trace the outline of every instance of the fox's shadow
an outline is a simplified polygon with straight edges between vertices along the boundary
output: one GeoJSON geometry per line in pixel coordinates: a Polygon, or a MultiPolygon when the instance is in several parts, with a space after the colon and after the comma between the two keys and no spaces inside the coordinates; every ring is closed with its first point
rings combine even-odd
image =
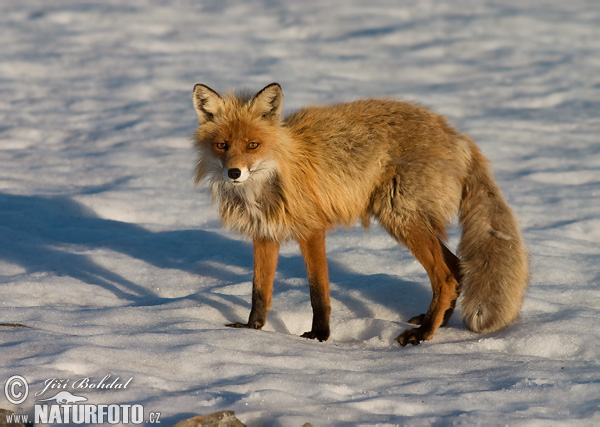
{"type": "MultiPolygon", "coordinates": [[[[216,279],[220,283],[238,283],[251,280],[252,261],[252,248],[250,243],[229,238],[224,234],[196,229],[154,232],[134,224],[101,218],[81,204],[66,196],[25,196],[0,193],[0,259],[19,266],[29,274],[40,272],[71,277],[88,284],[105,288],[127,305],[158,305],[170,300],[157,295],[150,287],[133,281],[99,264],[86,254],[87,250],[106,249],[125,254],[160,268],[181,270],[198,276],[198,294],[188,297],[205,304],[211,304],[227,318],[233,316],[229,304],[250,306],[249,298],[219,295],[230,301],[225,303],[220,299],[202,297],[200,293],[215,290],[202,285],[202,279],[208,277],[216,279]],[[219,268],[221,264],[232,268],[219,268]]],[[[361,317],[373,317],[367,301],[373,301],[393,309],[416,313],[428,305],[430,296],[426,287],[413,285],[394,276],[382,275],[365,276],[353,270],[352,266],[329,260],[330,279],[343,286],[332,287],[332,296],[361,317]],[[358,291],[360,298],[350,296],[344,291],[358,291]],[[394,287],[400,298],[388,298],[394,287]],[[374,281],[374,286],[365,285],[365,281],[374,281]]],[[[298,255],[280,256],[277,277],[306,279],[303,259],[298,255]]],[[[275,284],[274,296],[285,290],[275,284]]],[[[310,310],[308,290],[305,286],[307,309],[310,310]]]]}
{"type": "Polygon", "coordinates": [[[185,230],[154,232],[134,224],[100,218],[83,205],[65,196],[25,196],[0,193],[0,259],[21,267],[29,274],[39,272],[49,272],[58,276],[69,276],[89,284],[100,286],[110,291],[117,297],[133,303],[150,303],[159,298],[151,289],[130,280],[93,261],[84,251],[92,249],[106,249],[125,254],[160,268],[177,269],[203,276],[208,276],[223,280],[231,280],[230,274],[212,266],[210,260],[220,255],[214,248],[232,248],[230,262],[241,267],[250,255],[247,248],[241,248],[238,243],[219,234],[201,230],[185,230]]]}

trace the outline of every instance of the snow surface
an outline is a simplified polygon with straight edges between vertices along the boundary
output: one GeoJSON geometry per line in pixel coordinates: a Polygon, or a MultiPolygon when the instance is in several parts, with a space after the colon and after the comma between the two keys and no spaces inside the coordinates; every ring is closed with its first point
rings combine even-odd
{"type": "MultiPolygon", "coordinates": [[[[433,424],[600,425],[600,8],[596,0],[506,1],[268,1],[127,1],[25,0],[0,2],[0,323],[20,323],[31,328],[0,326],[0,384],[16,373],[26,377],[32,392],[41,390],[46,379],[134,378],[126,390],[80,390],[90,403],[143,404],[146,411],[161,412],[164,426],[196,414],[231,409],[247,425],[433,424]],[[479,336],[466,330],[457,314],[431,341],[402,349],[393,342],[409,317],[425,311],[431,297],[423,267],[376,226],[367,234],[359,227],[331,232],[328,241],[333,308],[331,340],[322,344],[297,337],[310,328],[311,312],[303,262],[295,243],[282,247],[271,314],[263,331],[228,329],[224,323],[248,319],[252,274],[251,244],[222,229],[207,192],[193,187],[190,135],[197,123],[190,96],[194,83],[202,82],[218,90],[236,87],[259,89],[274,80],[283,85],[286,112],[305,105],[376,96],[402,97],[420,102],[449,117],[458,128],[474,137],[491,161],[500,186],[519,217],[531,252],[532,278],[520,319],[502,332],[479,336]]],[[[31,411],[36,398],[32,395],[20,407],[9,404],[0,391],[0,406],[20,413],[31,411]]]]}

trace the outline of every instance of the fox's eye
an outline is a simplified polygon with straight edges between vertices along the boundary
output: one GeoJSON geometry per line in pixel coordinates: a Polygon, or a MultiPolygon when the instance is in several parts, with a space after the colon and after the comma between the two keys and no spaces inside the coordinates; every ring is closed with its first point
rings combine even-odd
{"type": "Polygon", "coordinates": [[[258,142],[250,142],[247,146],[248,149],[253,150],[257,148],[258,148],[259,144],[258,142]]]}
{"type": "Polygon", "coordinates": [[[220,142],[215,144],[216,148],[220,150],[226,150],[228,148],[228,144],[225,142],[220,142]]]}

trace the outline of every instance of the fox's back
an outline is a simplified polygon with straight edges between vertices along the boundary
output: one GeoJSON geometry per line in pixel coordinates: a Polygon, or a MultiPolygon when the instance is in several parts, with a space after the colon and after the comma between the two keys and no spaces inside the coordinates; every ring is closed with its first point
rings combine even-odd
{"type": "Polygon", "coordinates": [[[320,107],[308,107],[291,114],[284,120],[284,124],[298,139],[305,149],[320,153],[333,162],[346,163],[379,163],[385,157],[391,160],[400,156],[408,151],[418,151],[436,157],[435,151],[454,151],[456,144],[454,140],[458,134],[443,117],[422,106],[407,102],[402,102],[386,99],[368,99],[320,107]]]}

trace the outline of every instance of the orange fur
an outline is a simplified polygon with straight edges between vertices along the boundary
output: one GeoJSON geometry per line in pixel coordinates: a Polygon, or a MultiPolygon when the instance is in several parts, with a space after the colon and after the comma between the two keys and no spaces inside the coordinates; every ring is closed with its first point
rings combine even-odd
{"type": "Polygon", "coordinates": [[[460,282],[464,283],[463,312],[466,324],[475,331],[495,330],[517,317],[527,283],[528,271],[526,250],[515,219],[494,182],[485,160],[471,139],[453,129],[444,118],[418,105],[386,99],[372,99],[322,107],[307,107],[280,120],[283,97],[280,86],[272,83],[253,96],[230,94],[223,97],[205,85],[195,85],[194,103],[200,122],[194,141],[198,156],[195,181],[208,183],[225,226],[240,232],[255,241],[255,275],[252,312],[248,323],[233,326],[261,327],[266,319],[270,298],[272,276],[263,276],[263,269],[274,273],[273,253],[281,242],[292,239],[298,240],[306,261],[313,309],[313,329],[304,335],[311,338],[328,339],[330,309],[324,231],[338,225],[349,226],[360,220],[366,228],[372,216],[399,242],[406,245],[426,269],[432,283],[433,297],[428,313],[410,319],[421,324],[419,328],[409,329],[397,338],[402,345],[432,338],[436,329],[447,321],[454,308],[460,282]],[[447,223],[459,211],[464,228],[458,259],[443,244],[447,223]],[[262,255],[266,246],[270,247],[268,256],[262,255]],[[490,256],[494,266],[485,265],[490,256]]]}

